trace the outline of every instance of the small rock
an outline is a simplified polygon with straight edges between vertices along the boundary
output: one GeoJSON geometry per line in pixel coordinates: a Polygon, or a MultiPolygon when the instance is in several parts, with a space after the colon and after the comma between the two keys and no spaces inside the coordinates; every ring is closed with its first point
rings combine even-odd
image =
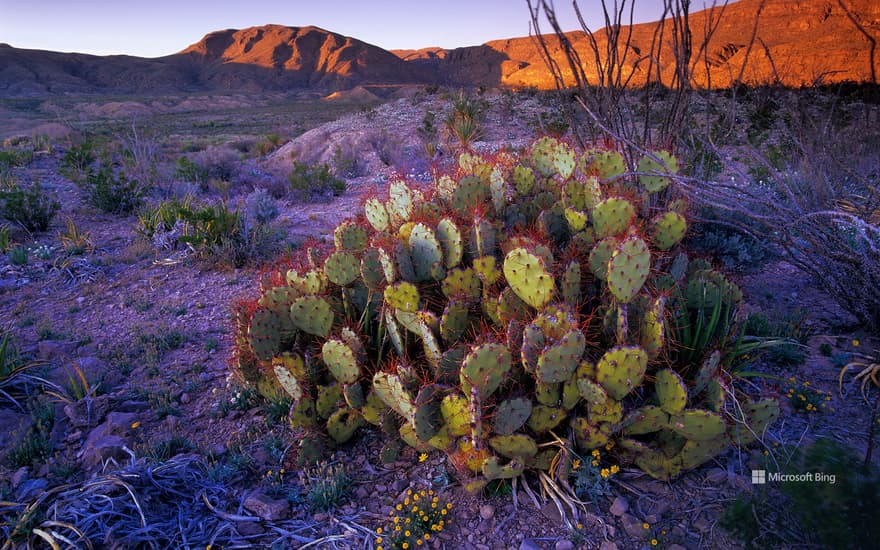
{"type": "Polygon", "coordinates": [[[521,543],[518,550],[541,550],[540,544],[529,538],[525,538],[521,543]]]}
{"type": "Polygon", "coordinates": [[[553,502],[547,502],[542,506],[540,511],[543,516],[554,523],[556,525],[560,525],[562,522],[562,518],[560,514],[558,509],[553,502]]]}
{"type": "Polygon", "coordinates": [[[329,515],[325,513],[320,512],[313,515],[313,519],[315,522],[322,523],[326,521],[329,517],[329,515]]]}
{"type": "Polygon", "coordinates": [[[236,531],[241,535],[246,536],[250,536],[254,537],[263,534],[265,531],[259,522],[254,521],[250,521],[244,522],[236,522],[236,531]]]}
{"type": "Polygon", "coordinates": [[[76,343],[71,341],[66,342],[50,340],[42,340],[37,346],[38,358],[45,361],[52,361],[64,357],[69,357],[76,347],[76,343]]]}
{"type": "Polygon", "coordinates": [[[358,500],[366,500],[369,495],[369,493],[365,486],[359,486],[355,492],[355,495],[358,500]]]}
{"type": "Polygon", "coordinates": [[[611,541],[602,541],[602,542],[599,547],[599,550],[618,550],[618,547],[616,543],[611,541]]]}
{"type": "Polygon", "coordinates": [[[184,392],[180,396],[179,400],[181,404],[186,404],[190,402],[191,398],[189,394],[184,392]]]}
{"type": "Polygon", "coordinates": [[[660,516],[656,514],[649,514],[645,516],[645,521],[650,524],[653,525],[659,523],[660,519],[660,516]]]}
{"type": "Polygon", "coordinates": [[[687,550],[685,547],[676,543],[672,543],[666,548],[669,550],[687,550]]]}
{"type": "Polygon", "coordinates": [[[123,402],[115,407],[115,411],[119,412],[134,413],[146,411],[150,409],[150,404],[146,401],[129,400],[123,402]]]}
{"type": "Polygon", "coordinates": [[[64,412],[73,427],[78,428],[84,428],[95,426],[99,424],[110,409],[111,404],[110,397],[107,395],[96,397],[88,397],[64,406],[64,412]]]}
{"type": "Polygon", "coordinates": [[[487,545],[479,543],[478,543],[474,545],[477,550],[491,550],[491,547],[487,545]]]}
{"type": "Polygon", "coordinates": [[[17,489],[27,478],[29,469],[26,467],[21,467],[14,473],[10,479],[11,485],[13,489],[17,489]]]}
{"type": "Polygon", "coordinates": [[[486,520],[490,520],[494,516],[495,512],[495,507],[490,504],[485,504],[480,507],[479,515],[482,519],[486,520]]]}
{"type": "Polygon", "coordinates": [[[566,539],[562,539],[557,542],[555,546],[555,550],[573,550],[574,545],[571,541],[566,539]]]}
{"type": "Polygon", "coordinates": [[[627,500],[622,497],[618,496],[613,501],[609,511],[615,516],[619,517],[626,513],[628,509],[628,504],[627,500]]]}
{"type": "Polygon", "coordinates": [[[244,508],[250,511],[265,520],[272,521],[284,519],[288,517],[290,510],[289,503],[285,500],[277,499],[273,499],[262,493],[256,492],[249,495],[245,500],[243,504],[244,508]]]}
{"type": "Polygon", "coordinates": [[[375,491],[380,494],[385,493],[387,490],[387,486],[383,484],[379,483],[381,484],[376,484],[374,487],[375,491]]]}
{"type": "Polygon", "coordinates": [[[640,540],[645,538],[646,531],[644,528],[644,522],[639,520],[630,514],[625,513],[621,516],[620,520],[623,527],[626,532],[631,538],[640,540]]]}

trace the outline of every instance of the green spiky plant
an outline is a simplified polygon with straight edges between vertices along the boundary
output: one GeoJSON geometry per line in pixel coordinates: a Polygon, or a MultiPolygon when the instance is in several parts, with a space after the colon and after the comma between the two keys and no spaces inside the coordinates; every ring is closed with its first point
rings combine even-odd
{"type": "MultiPolygon", "coordinates": [[[[374,425],[391,438],[420,450],[441,449],[474,490],[493,480],[514,478],[528,469],[547,470],[575,445],[582,453],[613,442],[618,460],[636,464],[654,477],[669,479],[701,464],[735,444],[749,444],[779,415],[777,402],[735,395],[718,351],[689,359],[701,368],[678,364],[667,324],[667,300],[686,291],[687,258],[678,249],[687,228],[685,204],[675,196],[675,158],[660,152],[630,173],[617,152],[592,150],[581,155],[553,138],[542,138],[523,157],[501,154],[491,159],[461,154],[458,170],[421,189],[401,181],[392,182],[386,198],[367,198],[362,214],[336,228],[333,247],[306,247],[302,255],[263,278],[260,299],[239,307],[236,370],[256,388],[282,387],[294,400],[289,419],[301,430],[300,457],[318,458],[326,447],[346,442],[366,425],[374,425]],[[724,406],[736,396],[739,407],[724,406]]],[[[706,279],[724,278],[707,268],[706,279]]]]}

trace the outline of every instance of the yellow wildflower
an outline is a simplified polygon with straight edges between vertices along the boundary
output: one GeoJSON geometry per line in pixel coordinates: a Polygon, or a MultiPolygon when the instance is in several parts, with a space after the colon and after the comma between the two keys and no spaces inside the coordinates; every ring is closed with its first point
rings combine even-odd
{"type": "Polygon", "coordinates": [[[131,429],[136,429],[140,426],[140,422],[138,421],[136,421],[131,424],[131,429]]]}
{"type": "Polygon", "coordinates": [[[602,470],[601,468],[600,474],[602,478],[606,478],[609,477],[610,473],[609,469],[605,468],[603,468],[602,470]]]}
{"type": "Polygon", "coordinates": [[[648,530],[650,527],[651,526],[647,523],[643,523],[643,529],[648,530]]]}
{"type": "Polygon", "coordinates": [[[591,454],[594,457],[599,458],[600,456],[600,452],[596,449],[594,449],[591,454]]]}
{"type": "Polygon", "coordinates": [[[857,347],[860,345],[860,341],[857,339],[853,339],[852,342],[853,347],[857,347]]]}
{"type": "Polygon", "coordinates": [[[383,533],[381,532],[383,531],[381,527],[379,527],[376,529],[376,533],[379,534],[383,533]]]}
{"type": "Polygon", "coordinates": [[[658,540],[656,539],[651,539],[651,541],[650,541],[652,546],[657,546],[658,544],[658,540]]]}
{"type": "Polygon", "coordinates": [[[619,471],[619,466],[617,465],[612,465],[611,468],[611,473],[614,474],[618,473],[619,471]]]}
{"type": "Polygon", "coordinates": [[[572,462],[572,469],[575,470],[579,469],[581,465],[581,460],[579,459],[574,459],[572,462]]]}
{"type": "Polygon", "coordinates": [[[427,459],[428,458],[428,454],[426,453],[421,453],[419,456],[419,462],[425,462],[427,459]]]}

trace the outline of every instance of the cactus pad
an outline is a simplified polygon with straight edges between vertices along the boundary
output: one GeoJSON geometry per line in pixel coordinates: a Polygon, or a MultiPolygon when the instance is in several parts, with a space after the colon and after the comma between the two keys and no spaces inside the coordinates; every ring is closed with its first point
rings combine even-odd
{"type": "Polygon", "coordinates": [[[377,199],[371,198],[365,202],[365,216],[372,227],[377,231],[385,231],[389,229],[389,220],[388,213],[383,203],[377,199]]]}
{"type": "Polygon", "coordinates": [[[528,425],[531,430],[537,433],[545,433],[557,427],[567,416],[565,409],[546,405],[535,405],[533,409],[528,421],[528,425]]]}
{"type": "Polygon", "coordinates": [[[356,223],[349,221],[344,221],[334,230],[334,244],[338,250],[345,250],[357,252],[363,251],[368,246],[368,236],[366,230],[356,223]]]}
{"type": "Polygon", "coordinates": [[[334,314],[329,303],[324,298],[313,296],[305,296],[295,300],[290,309],[291,314],[291,318],[295,326],[306,333],[325,338],[328,336],[333,322],[334,314]]]}
{"type": "Polygon", "coordinates": [[[445,275],[441,247],[432,230],[423,223],[414,224],[409,236],[409,247],[416,279],[420,281],[427,281],[433,279],[442,280],[445,275]]]}
{"type": "Polygon", "coordinates": [[[347,286],[354,282],[360,274],[360,268],[358,260],[352,253],[344,251],[337,251],[329,256],[326,260],[324,266],[324,272],[328,279],[333,283],[340,286],[347,286]]]}
{"type": "Polygon", "coordinates": [[[399,376],[392,374],[379,371],[373,375],[373,386],[375,394],[390,408],[396,412],[406,420],[411,421],[414,415],[414,407],[412,397],[404,387],[399,376]]]}
{"type": "Polygon", "coordinates": [[[462,236],[460,231],[456,224],[451,219],[445,218],[438,223],[436,233],[436,237],[442,249],[442,255],[444,259],[446,268],[449,269],[456,267],[461,262],[463,251],[462,236]]]}
{"type": "Polygon", "coordinates": [[[332,414],[327,422],[327,428],[329,436],[337,443],[342,443],[346,442],[353,436],[357,429],[363,425],[363,419],[357,411],[346,407],[339,410],[332,414]]]}
{"type": "Polygon", "coordinates": [[[505,277],[513,290],[524,302],[537,309],[541,308],[551,300],[555,292],[555,283],[553,278],[547,270],[544,260],[522,248],[517,248],[510,251],[505,258],[503,268],[505,277]]]}
{"type": "Polygon", "coordinates": [[[607,281],[610,260],[621,242],[616,237],[606,237],[597,243],[592,249],[589,256],[589,262],[590,270],[595,277],[603,281],[607,281]]]}
{"type": "Polygon", "coordinates": [[[490,395],[500,386],[511,366],[511,356],[507,347],[500,344],[483,344],[472,349],[463,362],[460,375],[462,388],[466,395],[470,394],[472,386],[478,388],[480,395],[485,398],[490,395]]]}
{"type": "Polygon", "coordinates": [[[617,235],[623,232],[631,226],[636,217],[635,207],[627,200],[622,198],[612,197],[597,203],[592,212],[593,222],[593,227],[596,233],[597,238],[603,238],[608,236],[617,235]]]}
{"type": "Polygon", "coordinates": [[[392,307],[398,310],[406,312],[415,312],[418,310],[419,296],[417,288],[412,284],[408,282],[401,282],[394,285],[386,287],[384,294],[385,301],[392,307]]]}
{"type": "Polygon", "coordinates": [[[511,435],[500,435],[490,438],[489,443],[494,450],[503,456],[510,458],[522,458],[531,457],[537,454],[537,444],[530,436],[522,434],[513,434],[511,435]]]}
{"type": "Polygon", "coordinates": [[[709,411],[701,410],[687,410],[682,413],[674,416],[670,418],[669,427],[675,432],[689,440],[694,440],[703,441],[716,438],[725,433],[726,429],[726,425],[721,417],[717,414],[709,411]]]}
{"type": "Polygon", "coordinates": [[[674,415],[680,413],[684,410],[687,400],[687,388],[679,375],[674,371],[670,369],[665,369],[658,372],[655,377],[655,387],[660,406],[666,412],[674,415]]]}
{"type": "Polygon", "coordinates": [[[665,151],[657,151],[653,155],[663,162],[662,164],[648,156],[643,157],[638,163],[639,181],[642,186],[649,192],[659,192],[666,188],[670,182],[670,177],[662,175],[650,175],[656,173],[673,175],[678,173],[678,163],[674,156],[665,151]]]}
{"type": "Polygon", "coordinates": [[[506,400],[500,403],[495,410],[493,428],[495,433],[501,435],[510,435],[523,426],[531,414],[533,406],[529,399],[520,397],[506,400]]]}
{"type": "Polygon", "coordinates": [[[264,308],[260,308],[255,311],[250,324],[248,335],[248,341],[254,354],[259,358],[263,360],[268,360],[279,351],[281,339],[280,332],[282,324],[281,317],[274,312],[264,308]]]}
{"type": "Polygon", "coordinates": [[[669,250],[681,241],[684,237],[687,231],[687,223],[685,219],[681,214],[671,211],[656,215],[651,221],[651,234],[654,245],[661,250],[669,250]]]}
{"type": "Polygon", "coordinates": [[[622,433],[625,435],[639,435],[656,432],[669,426],[669,415],[660,408],[652,405],[647,405],[628,414],[624,420],[622,433]]]}
{"type": "Polygon", "coordinates": [[[539,382],[546,383],[559,383],[567,381],[578,367],[586,345],[586,340],[583,334],[577,330],[572,330],[542,352],[538,359],[536,371],[536,376],[539,382]]]}
{"type": "Polygon", "coordinates": [[[607,279],[610,291],[618,301],[625,304],[630,302],[639,291],[647,279],[650,271],[651,258],[647,243],[638,237],[629,237],[620,243],[609,261],[607,279]]]}
{"type": "Polygon", "coordinates": [[[618,346],[606,352],[597,364],[597,380],[613,399],[620,400],[625,396],[635,387],[640,384],[644,376],[647,364],[647,353],[639,347],[633,346],[618,346]]]}
{"type": "Polygon", "coordinates": [[[441,283],[441,288],[445,296],[450,299],[455,298],[460,298],[469,301],[477,301],[480,297],[480,281],[475,270],[471,268],[455,268],[448,271],[446,276],[441,283]]]}
{"type": "Polygon", "coordinates": [[[413,194],[410,188],[402,181],[398,180],[391,183],[389,190],[389,199],[386,204],[386,208],[390,224],[395,227],[397,227],[410,220],[414,206],[413,194]]]}
{"type": "Polygon", "coordinates": [[[440,320],[440,334],[445,344],[450,345],[458,341],[469,327],[469,309],[466,302],[461,299],[450,299],[446,307],[440,320]]]}
{"type": "Polygon", "coordinates": [[[357,381],[360,375],[360,370],[357,363],[354,352],[351,347],[342,341],[334,339],[330,339],[325,342],[322,347],[323,359],[333,377],[339,382],[343,384],[352,384],[357,381]]]}

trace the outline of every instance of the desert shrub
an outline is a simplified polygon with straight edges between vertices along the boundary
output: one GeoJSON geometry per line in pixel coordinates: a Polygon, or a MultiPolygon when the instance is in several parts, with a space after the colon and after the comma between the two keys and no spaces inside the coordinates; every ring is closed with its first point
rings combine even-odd
{"type": "Polygon", "coordinates": [[[205,182],[207,178],[207,173],[202,167],[184,156],[182,156],[177,159],[175,169],[174,176],[182,181],[201,184],[205,182]]]}
{"type": "Polygon", "coordinates": [[[356,178],[364,174],[364,167],[359,153],[353,145],[349,143],[336,145],[331,161],[334,173],[339,177],[348,178],[356,178]]]}
{"type": "Polygon", "coordinates": [[[484,99],[473,98],[462,90],[451,99],[451,104],[446,116],[446,128],[450,135],[457,139],[463,148],[468,149],[471,143],[480,139],[483,135],[482,120],[489,105],[484,99]]]}
{"type": "Polygon", "coordinates": [[[14,149],[12,150],[0,150],[0,169],[8,169],[8,168],[25,166],[33,160],[33,150],[29,149],[14,149]]]}
{"type": "Polygon", "coordinates": [[[105,159],[100,164],[97,170],[93,170],[88,173],[84,181],[77,183],[86,194],[88,202],[104,212],[120,214],[128,214],[135,210],[141,203],[146,190],[144,186],[137,180],[131,179],[121,170],[117,170],[111,162],[105,159]]]}
{"type": "Polygon", "coordinates": [[[237,175],[241,161],[238,152],[231,148],[224,146],[209,146],[206,150],[194,153],[190,155],[190,161],[198,167],[199,172],[202,176],[201,182],[204,183],[211,179],[215,179],[227,181],[233,181],[237,175]]]}
{"type": "Polygon", "coordinates": [[[621,153],[592,150],[582,156],[553,138],[542,138],[521,156],[501,155],[489,160],[469,154],[461,154],[455,175],[438,176],[433,188],[421,189],[398,180],[391,183],[387,199],[367,198],[363,213],[336,227],[333,247],[308,247],[261,276],[260,298],[241,303],[236,318],[237,375],[252,387],[279,386],[295,400],[290,421],[303,430],[298,457],[317,459],[330,442],[346,443],[367,423],[417,449],[443,450],[469,490],[480,490],[490,481],[518,477],[526,468],[544,470],[569,459],[571,449],[588,458],[593,450],[611,445],[608,466],[633,463],[654,477],[668,480],[717,456],[732,443],[749,445],[780,413],[776,399],[755,400],[733,383],[721,358],[725,341],[713,331],[704,332],[713,343],[684,363],[672,353],[683,346],[667,323],[669,295],[681,292],[692,309],[721,309],[727,327],[738,299],[698,303],[687,295],[740,292],[719,272],[678,252],[688,225],[669,173],[659,169],[658,155],[675,164],[668,153],[659,152],[640,161],[642,176],[626,176],[621,153]],[[571,435],[565,443],[550,433],[571,435]]]}
{"type": "Polygon", "coordinates": [[[5,219],[19,224],[29,231],[46,231],[60,208],[60,203],[53,197],[49,195],[39,183],[28,185],[15,185],[9,188],[0,190],[0,211],[5,219]]]}
{"type": "Polygon", "coordinates": [[[268,224],[278,216],[279,212],[278,206],[275,200],[266,189],[258,188],[251,192],[245,199],[245,211],[246,219],[252,223],[261,224],[268,224]]]}
{"type": "Polygon", "coordinates": [[[345,192],[346,188],[345,181],[333,176],[328,164],[312,165],[298,161],[294,161],[292,169],[288,176],[291,190],[296,194],[302,197],[307,197],[315,194],[329,191],[338,196],[345,192]]]}
{"type": "Polygon", "coordinates": [[[70,172],[72,179],[77,179],[87,173],[96,159],[94,151],[94,143],[90,140],[85,140],[77,144],[72,145],[65,153],[62,159],[62,167],[70,172]]]}
{"type": "Polygon", "coordinates": [[[745,232],[729,226],[706,223],[699,226],[688,238],[686,242],[689,250],[709,256],[729,270],[753,271],[764,268],[769,260],[778,258],[778,254],[769,248],[766,243],[745,232]]]}

